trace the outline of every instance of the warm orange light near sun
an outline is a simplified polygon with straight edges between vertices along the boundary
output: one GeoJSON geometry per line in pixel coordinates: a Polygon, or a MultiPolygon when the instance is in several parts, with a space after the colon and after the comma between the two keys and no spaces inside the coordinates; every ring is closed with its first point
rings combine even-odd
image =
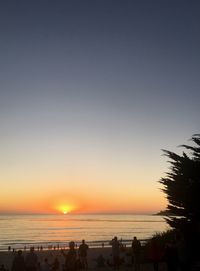
{"type": "Polygon", "coordinates": [[[123,191],[122,187],[116,187],[114,192],[108,182],[107,189],[96,189],[94,186],[90,185],[90,189],[85,190],[82,188],[74,193],[73,191],[60,193],[56,191],[49,194],[43,195],[37,192],[37,196],[34,194],[30,195],[24,191],[17,192],[17,198],[14,193],[9,195],[2,195],[0,198],[0,212],[25,213],[37,213],[60,214],[99,213],[155,213],[165,208],[166,204],[166,200],[162,194],[156,196],[153,189],[148,188],[148,189],[135,186],[133,190],[129,187],[128,191],[123,191]]]}
{"type": "Polygon", "coordinates": [[[79,205],[76,201],[75,203],[75,199],[71,198],[68,196],[64,197],[61,197],[58,201],[58,199],[54,201],[54,203],[52,205],[52,209],[56,211],[57,212],[65,214],[67,214],[78,210],[79,205]]]}
{"type": "Polygon", "coordinates": [[[75,207],[70,205],[62,205],[60,206],[59,207],[58,205],[57,210],[64,214],[68,214],[69,213],[75,209],[75,207]]]}

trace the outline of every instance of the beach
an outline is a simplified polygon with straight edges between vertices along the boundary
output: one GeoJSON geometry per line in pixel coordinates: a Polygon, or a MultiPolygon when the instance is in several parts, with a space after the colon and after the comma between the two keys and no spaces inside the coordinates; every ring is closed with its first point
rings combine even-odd
{"type": "Polygon", "coordinates": [[[113,214],[107,215],[103,214],[93,215],[69,214],[67,215],[0,215],[0,230],[1,234],[0,243],[0,251],[2,250],[7,251],[8,246],[17,249],[23,249],[25,245],[27,248],[31,246],[42,246],[46,248],[50,246],[55,246],[66,247],[68,242],[73,241],[78,245],[80,244],[82,239],[85,239],[90,247],[100,247],[103,242],[107,246],[114,236],[117,236],[119,240],[123,240],[123,244],[130,245],[133,238],[135,235],[140,241],[149,239],[156,233],[165,231],[168,227],[165,220],[162,216],[144,215],[113,214]]]}
{"type": "MultiPolygon", "coordinates": [[[[166,228],[166,222],[162,217],[149,215],[69,215],[65,216],[61,215],[18,215],[12,216],[3,214],[0,218],[0,229],[1,233],[0,248],[0,264],[4,264],[7,269],[11,270],[12,261],[15,255],[14,251],[21,249],[25,257],[31,246],[35,246],[35,253],[37,253],[40,264],[44,263],[44,258],[48,258],[50,265],[57,256],[60,264],[61,270],[65,260],[61,252],[61,248],[67,249],[69,242],[73,240],[78,247],[84,238],[89,246],[88,257],[88,263],[89,269],[98,270],[96,259],[101,253],[106,260],[112,261],[110,242],[114,236],[118,236],[118,240],[122,241],[124,248],[126,245],[126,250],[121,252],[120,257],[124,259],[124,264],[119,268],[127,270],[132,269],[131,264],[131,255],[130,248],[133,236],[137,236],[142,245],[157,232],[163,232],[166,228]],[[10,251],[7,250],[10,245],[10,251]]],[[[152,264],[146,263],[141,264],[141,270],[152,270],[152,264]]],[[[106,266],[101,270],[112,270],[111,267],[106,266]]]]}
{"type": "MultiPolygon", "coordinates": [[[[111,247],[105,247],[103,248],[89,248],[88,253],[88,269],[93,270],[103,270],[101,271],[113,270],[114,268],[107,265],[104,267],[98,267],[96,261],[97,257],[102,254],[102,255],[106,260],[111,259],[112,259],[112,254],[111,247]]],[[[36,250],[35,252],[38,256],[38,260],[42,266],[42,264],[45,258],[47,258],[49,263],[53,263],[54,259],[57,257],[59,261],[60,265],[60,271],[62,270],[62,265],[64,264],[64,260],[65,260],[61,252],[61,250],[48,250],[38,251],[36,250]]],[[[9,251],[7,252],[0,252],[0,265],[4,264],[5,268],[10,271],[11,270],[12,262],[16,253],[16,252],[9,251]]],[[[131,256],[127,256],[125,255],[130,253],[130,248],[126,248],[126,249],[123,253],[122,251],[120,257],[124,258],[125,262],[120,266],[120,270],[133,270],[133,267],[130,265],[131,261],[131,256]]],[[[140,271],[153,271],[153,264],[149,263],[142,263],[141,266],[140,271]]],[[[165,263],[159,263],[159,270],[162,271],[167,271],[165,263]]],[[[25,256],[28,251],[27,249],[27,251],[23,251],[23,255],[25,256]]]]}

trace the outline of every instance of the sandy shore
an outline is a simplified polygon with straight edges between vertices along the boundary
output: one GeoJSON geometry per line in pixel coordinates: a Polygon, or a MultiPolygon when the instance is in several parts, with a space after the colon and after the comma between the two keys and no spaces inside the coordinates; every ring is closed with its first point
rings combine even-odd
{"type": "MultiPolygon", "coordinates": [[[[96,270],[103,270],[101,271],[113,270],[113,268],[108,266],[102,268],[98,268],[95,260],[101,253],[105,259],[112,259],[111,253],[111,248],[90,248],[88,251],[88,261],[89,269],[96,270]]],[[[60,250],[46,250],[44,251],[35,251],[35,252],[38,256],[39,261],[41,264],[43,263],[45,258],[48,258],[49,263],[51,264],[55,258],[56,257],[57,257],[60,263],[60,271],[62,271],[62,264],[64,264],[64,258],[60,250]]],[[[7,269],[10,270],[15,253],[11,252],[0,252],[0,265],[4,264],[7,269]]],[[[131,261],[131,257],[127,256],[128,248],[125,252],[121,253],[121,257],[125,258],[125,262],[120,268],[120,270],[135,270],[130,265],[131,261]]],[[[153,265],[149,263],[146,263],[141,265],[141,267],[140,271],[153,271],[153,265]]],[[[167,271],[166,267],[164,263],[160,263],[159,266],[159,271],[167,271]]],[[[23,253],[24,257],[26,255],[27,251],[23,253]]]]}

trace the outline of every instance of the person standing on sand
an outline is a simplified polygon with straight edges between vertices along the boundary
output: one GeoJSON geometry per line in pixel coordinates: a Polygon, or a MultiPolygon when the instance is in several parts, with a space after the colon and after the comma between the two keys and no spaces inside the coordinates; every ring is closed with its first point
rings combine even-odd
{"type": "Polygon", "coordinates": [[[136,271],[140,270],[140,260],[141,248],[141,244],[139,240],[135,237],[134,236],[132,243],[132,248],[133,258],[134,270],[136,271]]]}
{"type": "Polygon", "coordinates": [[[76,263],[77,257],[76,259],[77,254],[76,256],[75,244],[73,241],[69,242],[69,248],[68,253],[65,253],[62,249],[61,252],[64,256],[65,258],[65,266],[66,270],[71,271],[75,271],[76,269],[76,263]]]}
{"type": "Polygon", "coordinates": [[[119,268],[120,260],[120,243],[117,238],[118,237],[114,237],[110,243],[112,247],[113,262],[114,268],[118,268],[117,269],[119,268]]]}
{"type": "Polygon", "coordinates": [[[34,247],[32,247],[31,246],[30,251],[31,252],[27,253],[25,260],[26,271],[35,271],[37,270],[38,258],[34,251],[34,247]]]}
{"type": "Polygon", "coordinates": [[[78,252],[80,259],[81,264],[83,269],[87,269],[88,267],[87,256],[87,252],[89,248],[87,244],[86,245],[85,240],[82,240],[82,243],[79,247],[78,252]]]}
{"type": "Polygon", "coordinates": [[[20,250],[16,253],[18,254],[14,257],[12,264],[11,271],[25,271],[25,263],[24,258],[22,254],[22,250],[20,250]]]}

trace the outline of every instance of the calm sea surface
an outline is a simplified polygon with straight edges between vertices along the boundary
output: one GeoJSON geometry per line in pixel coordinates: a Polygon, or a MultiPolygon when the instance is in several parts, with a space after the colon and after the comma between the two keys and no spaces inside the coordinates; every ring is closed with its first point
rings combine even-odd
{"type": "Polygon", "coordinates": [[[11,215],[0,215],[0,250],[7,249],[9,245],[13,248],[22,248],[25,246],[29,247],[31,245],[47,247],[51,245],[55,245],[59,244],[60,247],[66,246],[68,241],[73,240],[78,243],[83,239],[84,239],[88,242],[90,246],[100,246],[103,241],[106,244],[115,236],[121,239],[128,244],[133,237],[136,236],[140,239],[147,239],[157,232],[161,232],[167,229],[168,227],[165,221],[161,216],[145,215],[11,215]]]}

